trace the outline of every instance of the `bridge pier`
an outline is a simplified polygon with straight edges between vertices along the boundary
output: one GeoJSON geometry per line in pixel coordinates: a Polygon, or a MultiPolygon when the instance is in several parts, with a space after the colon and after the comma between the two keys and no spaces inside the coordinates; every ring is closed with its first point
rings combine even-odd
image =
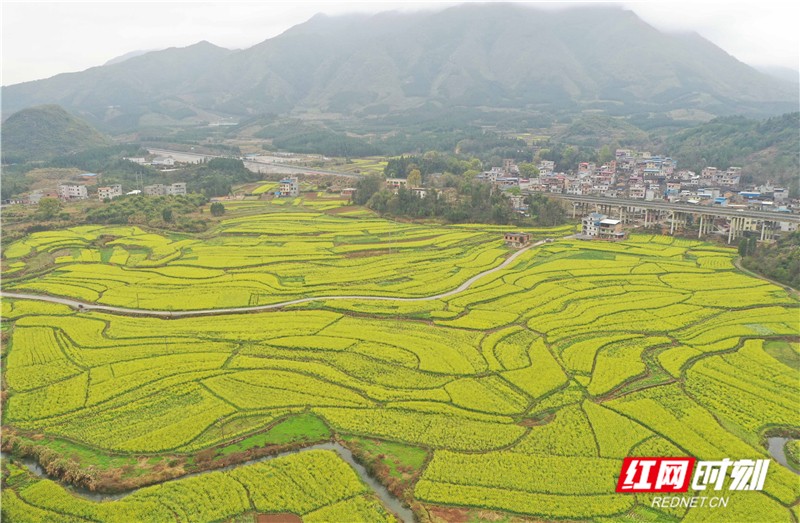
{"type": "Polygon", "coordinates": [[[767,240],[771,240],[773,237],[774,223],[764,220],[762,223],[760,239],[762,242],[767,240]],[[769,227],[766,225],[769,224],[769,227]]]}
{"type": "Polygon", "coordinates": [[[737,237],[736,230],[739,220],[737,217],[731,217],[729,221],[729,226],[728,239],[727,243],[729,244],[737,237]]]}

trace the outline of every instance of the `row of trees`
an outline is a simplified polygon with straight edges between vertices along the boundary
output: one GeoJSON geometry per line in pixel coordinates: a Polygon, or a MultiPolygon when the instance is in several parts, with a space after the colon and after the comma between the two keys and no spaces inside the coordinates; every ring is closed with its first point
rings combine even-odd
{"type": "Polygon", "coordinates": [[[742,265],[746,268],[796,289],[800,289],[800,231],[796,231],[771,244],[757,244],[755,238],[749,239],[743,239],[739,246],[739,253],[742,257],[742,265]]]}
{"type": "MultiPolygon", "coordinates": [[[[201,232],[207,229],[208,221],[188,216],[195,212],[208,201],[205,196],[198,194],[191,194],[183,196],[172,196],[146,197],[139,195],[121,196],[110,201],[106,205],[88,210],[85,217],[86,223],[109,224],[139,224],[160,225],[179,230],[190,232],[201,232]]],[[[220,210],[224,213],[224,207],[220,210]]]]}
{"type": "Polygon", "coordinates": [[[513,209],[508,198],[490,184],[476,181],[453,175],[445,176],[443,190],[429,189],[424,197],[419,197],[413,192],[404,188],[391,192],[384,188],[383,178],[375,176],[362,178],[358,181],[352,203],[359,205],[366,205],[377,212],[395,216],[404,216],[416,218],[441,218],[452,223],[485,223],[522,225],[526,223],[547,226],[552,226],[564,223],[566,215],[562,207],[543,195],[528,196],[525,201],[529,206],[529,217],[525,217],[513,209]]]}
{"type": "Polygon", "coordinates": [[[451,155],[430,151],[423,155],[403,156],[388,159],[383,175],[390,178],[405,178],[416,170],[423,177],[433,173],[449,173],[461,175],[471,170],[478,172],[482,169],[482,161],[476,157],[468,160],[460,159],[451,155]]]}

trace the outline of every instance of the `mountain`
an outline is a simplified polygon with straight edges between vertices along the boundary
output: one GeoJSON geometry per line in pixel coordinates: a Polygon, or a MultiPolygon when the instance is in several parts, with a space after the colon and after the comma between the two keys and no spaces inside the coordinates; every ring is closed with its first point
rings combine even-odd
{"type": "Polygon", "coordinates": [[[100,133],[84,121],[70,114],[58,105],[42,105],[21,110],[11,115],[2,123],[2,147],[3,163],[16,163],[30,158],[45,159],[111,144],[111,139],[100,133]]]}
{"type": "Polygon", "coordinates": [[[104,65],[112,65],[116,64],[121,63],[131,58],[137,57],[153,51],[152,49],[150,50],[139,50],[131,51],[122,55],[118,56],[107,61],[104,65]]]}
{"type": "Polygon", "coordinates": [[[4,115],[8,112],[39,104],[59,104],[95,125],[111,132],[135,129],[146,123],[147,116],[157,123],[167,123],[197,116],[196,98],[201,98],[200,105],[207,105],[213,97],[202,100],[201,88],[195,82],[198,75],[232,52],[204,41],[185,48],[173,48],[149,53],[114,64],[94,67],[82,72],[60,74],[52,78],[13,85],[2,89],[4,115]]]}
{"type": "Polygon", "coordinates": [[[622,7],[584,6],[555,11],[514,4],[466,4],[435,12],[361,14],[333,17],[320,15],[246,50],[230,51],[205,42],[185,48],[153,52],[119,63],[3,88],[4,112],[39,103],[59,103],[106,129],[119,130],[154,125],[197,122],[223,116],[241,118],[267,113],[325,119],[355,118],[364,121],[411,114],[447,118],[454,113],[481,115],[520,112],[534,115],[601,111],[615,115],[659,113],[678,118],[708,119],[725,114],[773,115],[797,110],[798,88],[752,69],[696,34],[663,34],[622,7]]]}
{"type": "Polygon", "coordinates": [[[789,83],[796,84],[800,84],[800,70],[779,66],[753,66],[759,71],[765,74],[789,83]]]}

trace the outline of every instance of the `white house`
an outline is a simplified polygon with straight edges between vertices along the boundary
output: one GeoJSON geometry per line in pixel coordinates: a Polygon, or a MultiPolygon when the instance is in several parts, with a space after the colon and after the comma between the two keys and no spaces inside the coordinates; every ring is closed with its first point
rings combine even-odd
{"type": "Polygon", "coordinates": [[[60,184],[58,187],[58,193],[60,198],[66,200],[80,200],[88,198],[88,193],[86,187],[82,185],[78,185],[60,184]]]}
{"type": "Polygon", "coordinates": [[[626,235],[622,229],[621,220],[611,219],[602,214],[594,212],[582,218],[582,234],[588,237],[602,239],[623,239],[626,235]]]}
{"type": "Polygon", "coordinates": [[[119,196],[123,194],[121,185],[118,184],[105,187],[98,187],[98,197],[100,201],[104,201],[106,199],[112,199],[119,196]]]}

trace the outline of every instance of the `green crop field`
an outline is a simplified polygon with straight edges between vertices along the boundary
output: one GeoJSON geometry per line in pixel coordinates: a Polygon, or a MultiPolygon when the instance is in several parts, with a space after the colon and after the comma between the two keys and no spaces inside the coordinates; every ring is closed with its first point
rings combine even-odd
{"type": "MultiPolygon", "coordinates": [[[[704,460],[770,457],[762,441],[768,432],[800,432],[800,301],[780,287],[739,273],[732,264],[736,251],[696,241],[636,235],[622,243],[592,243],[564,238],[526,251],[504,268],[479,279],[466,290],[428,301],[397,301],[449,291],[509,257],[497,227],[399,224],[368,215],[340,216],[289,210],[229,219],[210,237],[153,234],[135,227],[84,227],[31,234],[4,251],[8,291],[55,295],[139,309],[184,310],[269,304],[307,296],[320,299],[270,311],[167,319],[100,312],[23,299],[4,299],[4,439],[9,451],[51,452],[90,466],[85,484],[99,486],[108,478],[175,476],[252,452],[298,448],[333,439],[350,448],[422,521],[516,518],[605,521],[797,521],[800,484],[793,473],[773,461],[763,491],[731,491],[728,509],[650,507],[651,495],[614,493],[624,456],[693,456],[704,460]],[[357,295],[390,297],[368,301],[357,295]]],[[[6,465],[3,515],[13,521],[124,521],[134,515],[148,521],[227,521],[255,513],[293,513],[308,521],[381,521],[393,518],[351,468],[331,451],[306,451],[283,458],[146,487],[118,501],[98,503],[76,498],[57,483],[32,477],[18,465],[6,465]]],[[[566,236],[570,228],[531,231],[538,238],[566,236]]]]}

